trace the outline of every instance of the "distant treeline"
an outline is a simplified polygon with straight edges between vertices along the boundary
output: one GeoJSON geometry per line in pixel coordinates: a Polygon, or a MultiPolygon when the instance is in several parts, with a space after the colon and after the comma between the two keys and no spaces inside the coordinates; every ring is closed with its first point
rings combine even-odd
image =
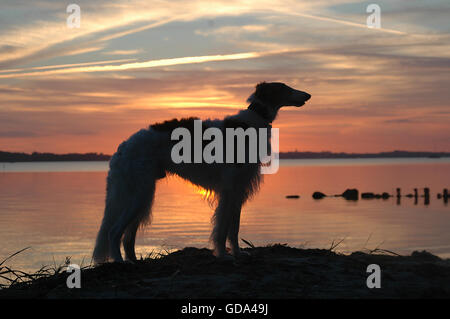
{"type": "MultiPolygon", "coordinates": [[[[296,152],[283,152],[279,154],[280,159],[325,159],[348,158],[400,158],[423,157],[435,158],[444,157],[450,157],[450,153],[446,152],[421,152],[399,151],[375,153],[344,153],[322,152],[296,152]]],[[[4,152],[0,150],[0,162],[37,162],[60,161],[108,161],[112,156],[100,153],[86,153],[82,154],[78,153],[60,154],[34,152],[30,154],[24,153],[4,152]]]]}
{"type": "Polygon", "coordinates": [[[39,162],[62,161],[108,161],[111,156],[100,153],[88,153],[82,154],[78,153],[60,154],[46,153],[42,153],[34,152],[30,154],[24,153],[20,153],[6,152],[0,151],[0,162],[39,162]]]}
{"type": "Polygon", "coordinates": [[[423,158],[426,157],[433,158],[446,157],[450,157],[450,152],[422,152],[400,151],[393,151],[391,152],[369,153],[344,153],[322,152],[286,152],[280,153],[279,157],[282,159],[326,159],[349,158],[410,158],[419,157],[423,158]]]}
{"type": "MultiPolygon", "coordinates": [[[[396,158],[419,157],[428,157],[432,158],[445,157],[450,157],[450,153],[442,152],[419,152],[397,151],[392,152],[372,153],[343,153],[321,152],[288,152],[280,153],[280,159],[310,159],[333,158],[396,158]]],[[[107,155],[100,153],[88,153],[82,154],[76,153],[64,154],[42,153],[33,152],[32,154],[20,153],[4,152],[0,151],[0,162],[49,162],[72,161],[109,161],[112,155],[107,155]]]]}

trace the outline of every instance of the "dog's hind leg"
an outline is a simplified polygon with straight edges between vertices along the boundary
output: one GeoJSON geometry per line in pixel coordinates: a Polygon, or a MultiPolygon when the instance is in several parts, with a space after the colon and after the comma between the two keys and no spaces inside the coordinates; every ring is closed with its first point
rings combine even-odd
{"type": "Polygon", "coordinates": [[[147,224],[151,223],[151,209],[153,202],[154,198],[155,186],[153,181],[153,185],[151,185],[149,194],[148,195],[148,202],[146,203],[146,207],[142,211],[127,227],[125,230],[123,241],[123,244],[126,260],[132,261],[136,260],[135,248],[135,244],[136,234],[139,226],[143,224],[147,224]]]}
{"type": "Polygon", "coordinates": [[[139,220],[134,220],[136,221],[132,221],[125,231],[123,240],[123,244],[125,255],[125,259],[132,262],[137,260],[135,252],[135,244],[136,234],[139,227],[139,220]]]}
{"type": "MultiPolygon", "coordinates": [[[[129,203],[126,208],[122,213],[118,221],[114,224],[109,233],[110,253],[111,258],[116,262],[122,262],[123,260],[120,251],[120,243],[125,230],[134,222],[138,221],[138,225],[144,221],[149,211],[149,205],[153,197],[154,183],[150,191],[147,187],[141,186],[136,188],[133,195],[129,199],[129,203]]],[[[134,227],[132,228],[134,236],[128,236],[127,249],[131,244],[131,238],[134,243],[135,236],[134,227]]],[[[133,248],[133,256],[134,254],[134,246],[133,248]]]]}
{"type": "Polygon", "coordinates": [[[110,252],[110,256],[114,262],[122,262],[123,260],[120,250],[120,244],[122,236],[126,228],[133,219],[136,218],[137,212],[139,211],[135,204],[125,209],[122,213],[119,220],[113,226],[109,233],[110,252]]]}

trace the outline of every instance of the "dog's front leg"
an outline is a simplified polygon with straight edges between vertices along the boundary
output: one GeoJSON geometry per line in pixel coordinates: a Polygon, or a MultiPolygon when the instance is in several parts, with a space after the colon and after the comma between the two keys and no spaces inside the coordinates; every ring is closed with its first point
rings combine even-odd
{"type": "Polygon", "coordinates": [[[231,213],[230,224],[228,234],[228,239],[230,243],[231,247],[231,252],[233,256],[238,257],[242,254],[242,253],[239,246],[239,241],[238,237],[240,224],[240,219],[242,203],[235,202],[230,212],[231,213]]]}
{"type": "Polygon", "coordinates": [[[231,220],[231,217],[232,197],[230,192],[221,192],[219,202],[214,214],[213,219],[213,230],[211,236],[214,246],[214,255],[218,258],[226,258],[231,256],[226,253],[226,246],[225,246],[231,220]]]}

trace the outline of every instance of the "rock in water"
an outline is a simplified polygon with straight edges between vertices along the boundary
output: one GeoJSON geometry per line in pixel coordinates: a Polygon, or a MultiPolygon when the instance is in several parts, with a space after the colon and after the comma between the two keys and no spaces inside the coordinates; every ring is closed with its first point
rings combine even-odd
{"type": "Polygon", "coordinates": [[[387,192],[383,192],[381,195],[382,199],[387,199],[391,197],[392,196],[388,193],[387,192]]]}
{"type": "Polygon", "coordinates": [[[375,194],[370,192],[365,192],[367,193],[362,193],[361,196],[361,198],[366,199],[371,199],[375,198],[375,194]]]}
{"type": "Polygon", "coordinates": [[[314,192],[312,196],[314,199],[323,199],[321,198],[326,197],[326,195],[320,192],[314,192]]]}
{"type": "Polygon", "coordinates": [[[358,200],[359,196],[359,193],[357,189],[348,189],[341,195],[343,197],[347,200],[358,200]]]}

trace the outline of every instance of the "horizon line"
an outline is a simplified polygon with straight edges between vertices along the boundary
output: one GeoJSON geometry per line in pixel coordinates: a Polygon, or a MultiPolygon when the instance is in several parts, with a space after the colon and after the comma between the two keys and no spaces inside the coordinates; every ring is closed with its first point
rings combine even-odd
{"type": "MultiPolygon", "coordinates": [[[[368,152],[359,152],[331,151],[327,150],[317,151],[303,150],[305,151],[293,150],[285,151],[278,152],[279,154],[288,153],[320,153],[343,154],[350,154],[348,155],[357,154],[378,154],[399,152],[414,153],[446,153],[450,154],[450,150],[448,151],[437,151],[415,150],[392,150],[388,151],[368,152]]],[[[48,152],[34,151],[30,152],[20,151],[12,151],[0,150],[0,153],[4,153],[21,154],[31,155],[35,153],[40,154],[63,155],[84,155],[93,154],[107,156],[112,156],[114,154],[106,154],[102,152],[97,152],[93,151],[81,153],[77,152],[67,153],[60,153],[48,152]]]]}

